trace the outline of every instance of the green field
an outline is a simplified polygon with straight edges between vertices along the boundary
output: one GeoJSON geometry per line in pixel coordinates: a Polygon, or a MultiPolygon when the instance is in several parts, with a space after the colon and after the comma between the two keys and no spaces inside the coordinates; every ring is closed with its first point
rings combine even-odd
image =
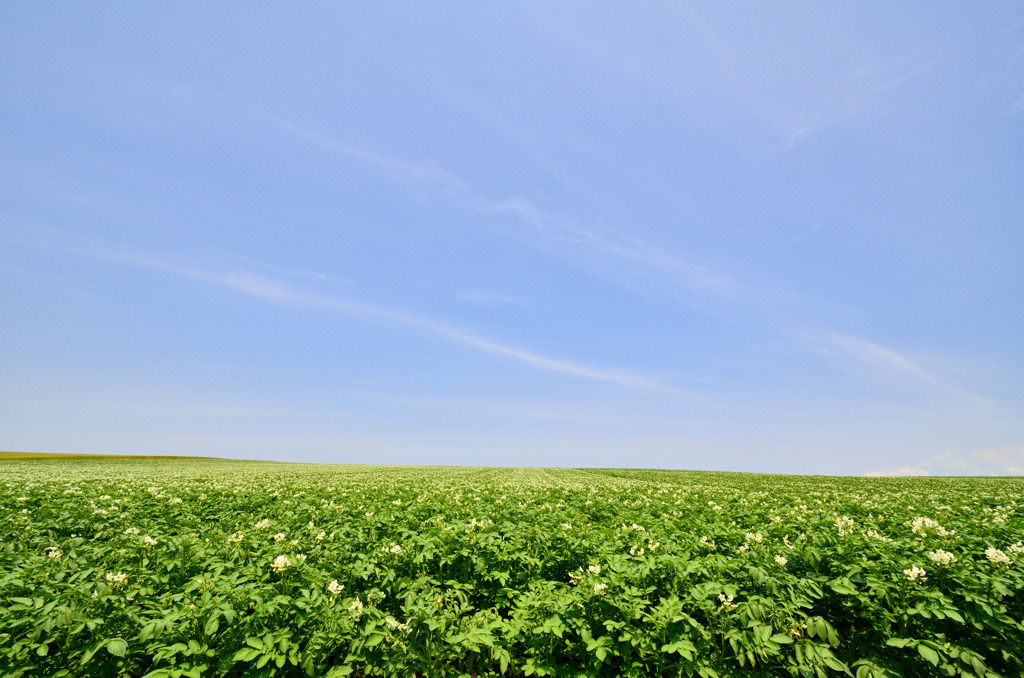
{"type": "Polygon", "coordinates": [[[1024,481],[1010,478],[865,479],[666,471],[344,466],[201,460],[113,459],[0,460],[0,676],[764,676],[1021,676],[1024,671],[1024,481]]]}

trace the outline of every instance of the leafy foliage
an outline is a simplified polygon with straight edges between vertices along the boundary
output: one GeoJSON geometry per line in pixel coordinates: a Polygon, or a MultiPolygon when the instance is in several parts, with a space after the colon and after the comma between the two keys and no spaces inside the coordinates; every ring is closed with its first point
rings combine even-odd
{"type": "Polygon", "coordinates": [[[1024,674],[1024,528],[1018,479],[842,479],[657,471],[349,467],[213,461],[3,461],[0,496],[0,662],[7,676],[144,676],[150,678],[217,676],[785,676],[1018,676],[1024,674]]]}

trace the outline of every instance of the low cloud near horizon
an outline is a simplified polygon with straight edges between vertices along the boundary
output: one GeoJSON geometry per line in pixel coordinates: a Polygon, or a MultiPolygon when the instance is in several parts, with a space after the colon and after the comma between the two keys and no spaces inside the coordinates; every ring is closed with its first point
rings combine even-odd
{"type": "Polygon", "coordinates": [[[962,457],[955,455],[950,449],[934,455],[928,461],[918,467],[907,466],[897,469],[876,470],[868,471],[863,475],[870,477],[926,476],[937,475],[978,476],[1011,475],[1024,475],[1024,445],[1012,445],[975,450],[962,457]]]}

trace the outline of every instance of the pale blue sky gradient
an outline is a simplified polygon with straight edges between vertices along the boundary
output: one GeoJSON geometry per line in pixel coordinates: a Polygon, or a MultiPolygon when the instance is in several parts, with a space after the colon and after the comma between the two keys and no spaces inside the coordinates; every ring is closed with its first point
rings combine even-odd
{"type": "Polygon", "coordinates": [[[0,449],[57,452],[180,454],[329,462],[652,467],[811,473],[1024,473],[1024,8],[1018,3],[643,4],[583,3],[438,4],[6,4],[0,14],[0,449]]]}

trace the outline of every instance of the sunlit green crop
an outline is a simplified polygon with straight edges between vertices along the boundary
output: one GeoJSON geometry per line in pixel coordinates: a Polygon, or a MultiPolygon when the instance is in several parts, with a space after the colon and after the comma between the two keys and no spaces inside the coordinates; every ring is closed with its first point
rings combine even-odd
{"type": "Polygon", "coordinates": [[[7,676],[816,676],[1021,676],[1024,671],[1024,482],[1016,479],[847,479],[656,471],[361,467],[206,461],[2,461],[0,475],[0,675],[7,676]]]}

